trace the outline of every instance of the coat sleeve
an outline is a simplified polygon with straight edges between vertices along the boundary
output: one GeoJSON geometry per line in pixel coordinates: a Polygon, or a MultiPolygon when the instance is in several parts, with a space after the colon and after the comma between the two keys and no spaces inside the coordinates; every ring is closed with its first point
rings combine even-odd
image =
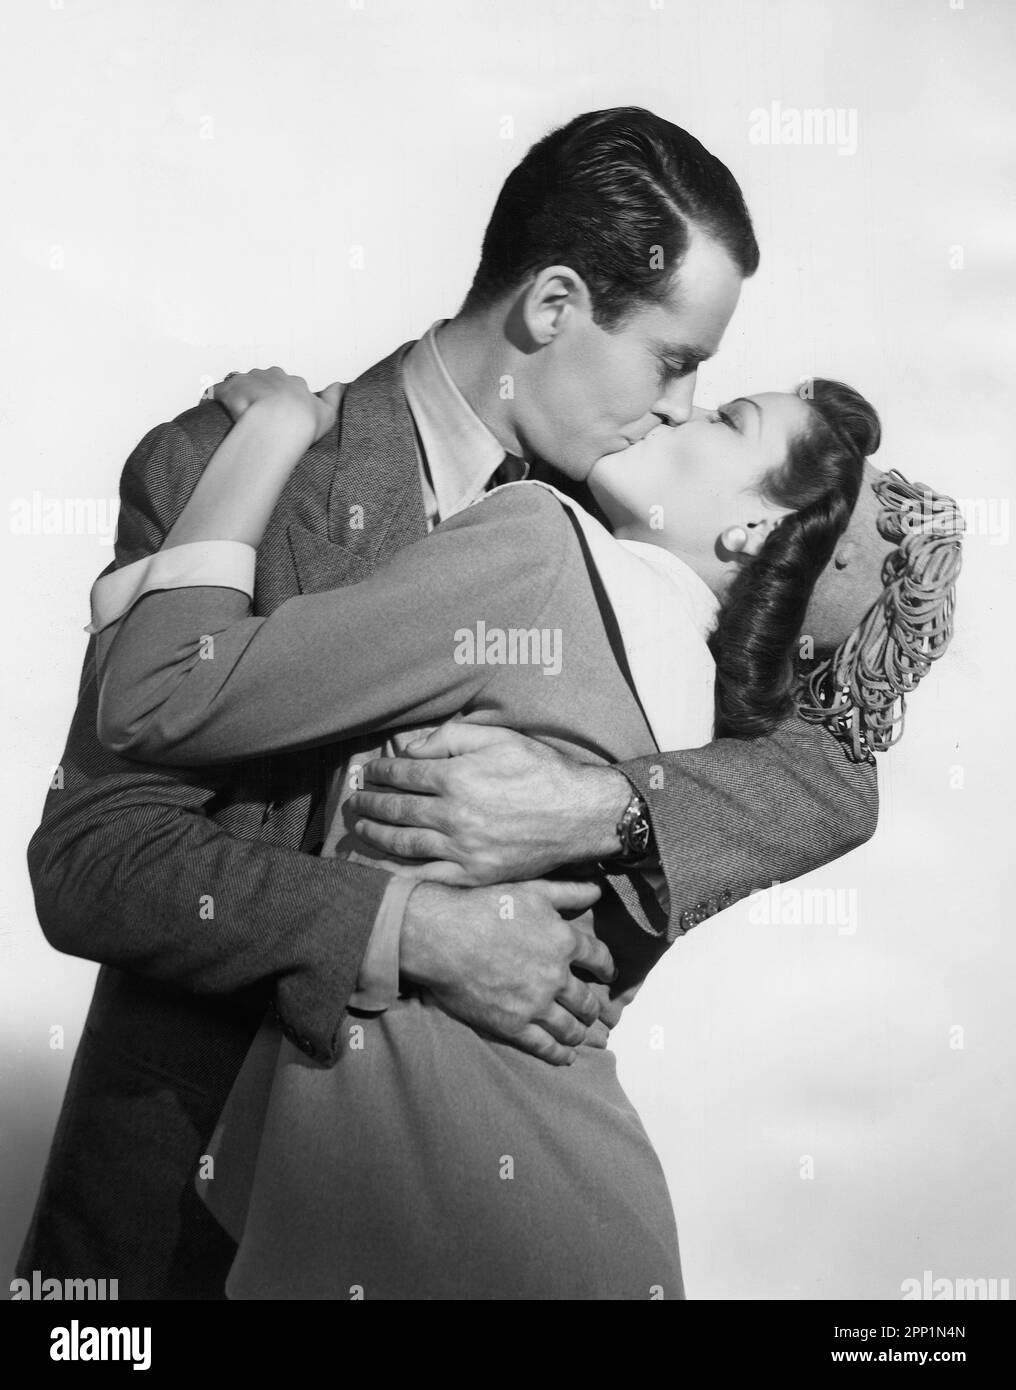
{"type": "MultiPolygon", "coordinates": [[[[380,869],[317,857],[229,833],[207,815],[210,803],[227,788],[224,768],[175,772],[122,759],[102,747],[96,736],[97,696],[93,638],[86,653],[77,706],[65,752],[53,778],[40,825],[30,842],[28,857],[39,920],[50,943],[59,950],[136,973],[199,995],[228,995],[256,986],[272,996],[286,1034],[308,1054],[334,1062],[338,1031],[389,875],[380,869]]],[[[130,563],[158,547],[230,421],[220,406],[210,403],[148,433],[129,458],[122,477],[116,564],[130,563]]]]}
{"type": "Polygon", "coordinates": [[[491,679],[492,670],[476,647],[478,621],[484,631],[531,630],[561,581],[570,533],[561,507],[541,491],[518,490],[459,513],[424,540],[403,549],[362,582],[323,592],[292,597],[267,617],[251,617],[248,597],[228,587],[176,587],[145,595],[101,640],[109,646],[100,665],[99,734],[103,744],[126,756],[181,765],[216,763],[308,747],[376,732],[418,728],[470,711],[491,679]]]}
{"type": "Polygon", "coordinates": [[[785,720],[769,737],[754,740],[718,739],[702,748],[635,760],[619,768],[647,800],[669,895],[671,939],[750,893],[796,877],[828,863],[868,840],[875,831],[878,813],[877,775],[874,764],[850,762],[840,741],[820,726],[807,723],[795,715],[785,720]]]}

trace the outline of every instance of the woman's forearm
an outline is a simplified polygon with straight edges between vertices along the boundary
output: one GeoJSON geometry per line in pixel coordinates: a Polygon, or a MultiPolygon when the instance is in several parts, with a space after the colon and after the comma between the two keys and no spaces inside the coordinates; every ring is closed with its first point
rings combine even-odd
{"type": "Polygon", "coordinates": [[[217,448],[179,517],[167,536],[162,549],[197,541],[232,540],[256,547],[261,542],[270,517],[294,466],[314,442],[313,431],[306,418],[276,401],[258,400],[247,409],[217,448]]]}
{"type": "Polygon", "coordinates": [[[292,597],[264,617],[252,616],[249,596],[229,587],[176,588],[148,594],[120,622],[99,669],[99,738],[109,749],[144,761],[200,765],[307,747],[378,731],[431,725],[472,706],[492,677],[490,666],[459,657],[463,637],[482,614],[489,630],[535,627],[564,571],[572,533],[562,511],[535,513],[525,494],[466,509],[419,543],[403,548],[361,582],[292,597]]]}

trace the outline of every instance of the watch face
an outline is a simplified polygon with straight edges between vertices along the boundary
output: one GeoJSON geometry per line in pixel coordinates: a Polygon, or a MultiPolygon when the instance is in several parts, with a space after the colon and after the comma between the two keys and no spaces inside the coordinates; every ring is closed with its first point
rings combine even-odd
{"type": "Polygon", "coordinates": [[[629,841],[632,853],[645,854],[649,849],[651,830],[650,823],[646,817],[641,816],[632,823],[629,833],[629,841]]]}

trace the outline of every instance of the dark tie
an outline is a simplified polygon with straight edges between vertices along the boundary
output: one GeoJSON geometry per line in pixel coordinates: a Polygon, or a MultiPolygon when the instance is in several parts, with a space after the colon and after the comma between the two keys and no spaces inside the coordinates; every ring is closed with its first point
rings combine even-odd
{"type": "Polygon", "coordinates": [[[488,490],[498,487],[504,484],[523,480],[527,475],[527,466],[523,460],[507,452],[503,460],[492,476],[488,485],[488,490]]]}

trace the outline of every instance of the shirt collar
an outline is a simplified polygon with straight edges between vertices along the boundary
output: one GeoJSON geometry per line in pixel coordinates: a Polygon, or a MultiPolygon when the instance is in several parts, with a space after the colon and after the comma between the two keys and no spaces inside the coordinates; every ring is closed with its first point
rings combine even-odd
{"type": "Polygon", "coordinates": [[[714,625],[720,609],[719,600],[702,578],[684,561],[664,547],[644,542],[624,539],[618,542],[627,550],[666,577],[680,595],[686,608],[701,631],[706,634],[714,625]]]}
{"type": "Polygon", "coordinates": [[[451,378],[437,346],[437,332],[447,320],[438,320],[408,352],[403,362],[403,388],[419,436],[440,519],[446,519],[476,499],[484,490],[506,457],[505,449],[473,410],[451,378]]]}

